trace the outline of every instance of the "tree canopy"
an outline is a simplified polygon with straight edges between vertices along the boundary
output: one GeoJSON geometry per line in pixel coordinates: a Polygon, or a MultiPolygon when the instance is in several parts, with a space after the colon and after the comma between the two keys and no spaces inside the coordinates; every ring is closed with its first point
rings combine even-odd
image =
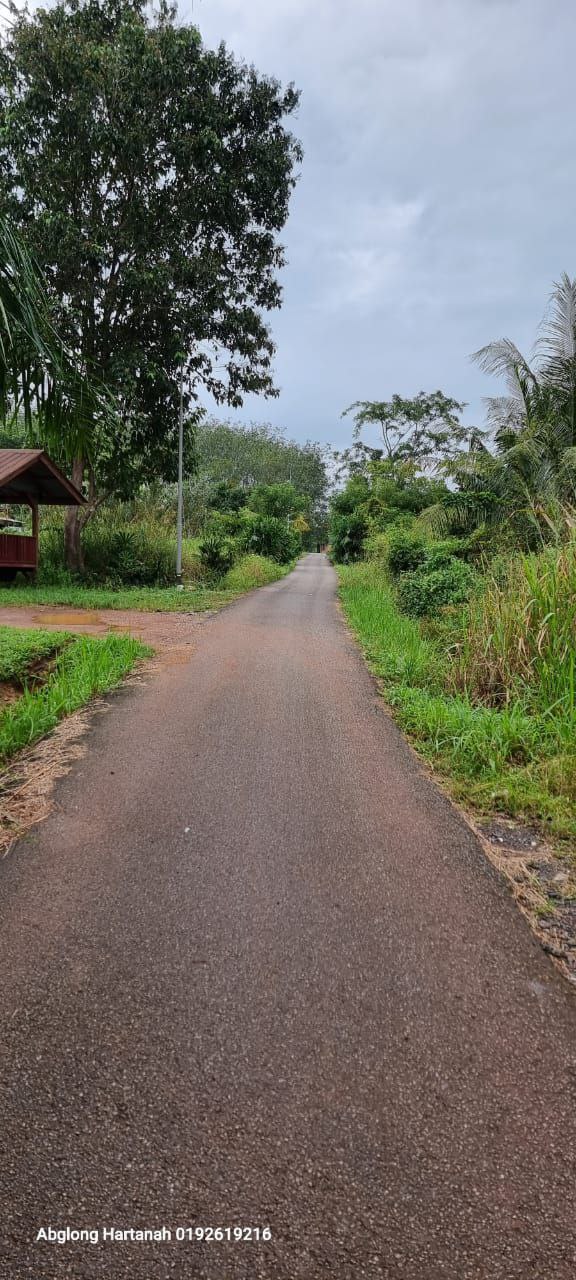
{"type": "Polygon", "coordinates": [[[261,511],[268,504],[280,506],[284,515],[301,514],[313,532],[312,541],[323,538],[329,480],[327,467],[329,450],[325,446],[308,441],[303,444],[287,439],[282,431],[267,424],[252,424],[245,426],[208,419],[199,424],[196,437],[197,473],[188,487],[186,504],[190,529],[201,529],[208,508],[232,513],[252,502],[252,494],[256,493],[255,502],[262,501],[261,511]]]}
{"type": "Polygon", "coordinates": [[[470,430],[461,423],[460,417],[465,405],[437,391],[432,393],[421,392],[411,399],[395,394],[390,401],[358,401],[347,407],[342,416],[352,415],[354,423],[353,435],[357,445],[343,457],[353,462],[370,456],[374,461],[384,457],[391,463],[413,462],[423,466],[431,466],[454,454],[468,438],[470,430]],[[382,448],[373,448],[360,439],[365,427],[378,427],[382,441],[382,448]]]}
{"type": "Polygon", "coordinates": [[[303,444],[287,439],[281,431],[267,424],[234,425],[208,418],[198,425],[196,443],[199,476],[207,477],[211,483],[223,482],[248,488],[261,484],[268,485],[291,483],[298,492],[305,495],[312,506],[322,504],[325,500],[328,483],[327,470],[327,448],[316,442],[307,441],[303,444]]]}
{"type": "Polygon", "coordinates": [[[144,0],[62,0],[52,8],[17,15],[1,49],[0,206],[21,228],[61,305],[60,325],[72,350],[116,394],[120,424],[111,436],[101,429],[90,467],[96,491],[130,493],[145,478],[174,475],[179,371],[184,366],[186,405],[200,384],[219,401],[239,406],[245,393],[275,394],[271,365],[274,347],[264,315],[281,304],[278,274],[285,258],[277,237],[286,219],[300,146],[284,124],[297,108],[299,94],[239,62],[225,46],[206,50],[194,25],[177,23],[175,9],[164,2],[152,17],[144,0]]]}

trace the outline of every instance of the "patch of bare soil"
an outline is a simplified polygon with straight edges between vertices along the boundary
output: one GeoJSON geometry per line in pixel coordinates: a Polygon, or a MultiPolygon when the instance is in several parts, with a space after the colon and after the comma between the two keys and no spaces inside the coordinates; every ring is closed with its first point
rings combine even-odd
{"type": "Polygon", "coordinates": [[[56,658],[56,654],[47,657],[39,658],[28,667],[25,677],[8,681],[0,682],[0,711],[17,701],[22,694],[25,687],[36,689],[44,684],[54,669],[56,658]]]}
{"type": "Polygon", "coordinates": [[[0,710],[17,700],[20,695],[21,691],[20,689],[10,682],[0,682],[0,710]]]}
{"type": "Polygon", "coordinates": [[[468,820],[476,831],[489,858],[510,884],[518,904],[527,917],[544,949],[557,963],[567,978],[576,986],[576,873],[556,856],[537,830],[505,819],[476,822],[468,816],[468,820]]]}
{"type": "Polygon", "coordinates": [[[49,736],[33,746],[21,752],[13,763],[0,773],[0,858],[7,857],[14,844],[28,829],[48,816],[52,807],[52,791],[57,780],[68,772],[74,762],[85,754],[86,749],[79,741],[88,726],[92,705],[88,710],[84,709],[73,714],[59,724],[49,736]]]}
{"type": "MultiPolygon", "coordinates": [[[[8,856],[14,845],[30,828],[48,817],[53,807],[53,792],[57,781],[68,773],[76,761],[86,755],[87,745],[81,742],[95,714],[104,713],[112,704],[105,696],[92,701],[60,722],[47,737],[19,753],[12,762],[0,771],[0,860],[8,856]]],[[[145,673],[141,667],[136,669],[123,682],[123,687],[141,683],[145,673]]],[[[145,670],[150,671],[153,665],[149,662],[145,670]]]]}

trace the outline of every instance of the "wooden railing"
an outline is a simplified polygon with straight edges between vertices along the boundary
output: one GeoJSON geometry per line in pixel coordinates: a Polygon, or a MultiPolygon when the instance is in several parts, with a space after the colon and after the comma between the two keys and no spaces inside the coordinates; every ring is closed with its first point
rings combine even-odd
{"type": "Polygon", "coordinates": [[[34,569],[37,565],[37,539],[32,536],[0,533],[0,568],[5,567],[24,569],[34,569]]]}

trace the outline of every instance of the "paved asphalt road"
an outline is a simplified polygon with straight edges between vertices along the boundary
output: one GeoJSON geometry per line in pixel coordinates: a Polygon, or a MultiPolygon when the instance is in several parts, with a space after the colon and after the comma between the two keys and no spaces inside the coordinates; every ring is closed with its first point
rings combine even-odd
{"type": "Polygon", "coordinates": [[[12,1280],[206,1278],[210,1280],[335,1280],[385,1276],[400,1280],[570,1280],[576,1275],[574,1054],[576,1043],[576,996],[548,961],[465,825],[424,774],[384,710],[338,613],[333,572],[321,556],[309,556],[289,578],[249,596],[201,625],[193,656],[114,696],[111,710],[95,719],[88,755],[59,786],[57,811],[0,865],[2,958],[1,1275],[12,1280]],[[271,1243],[34,1244],[39,1228],[153,1227],[271,1227],[271,1243]]]}

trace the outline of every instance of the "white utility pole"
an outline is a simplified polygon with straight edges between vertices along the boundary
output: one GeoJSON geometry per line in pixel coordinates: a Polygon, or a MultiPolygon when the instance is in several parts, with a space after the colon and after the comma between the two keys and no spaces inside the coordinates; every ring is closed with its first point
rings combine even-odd
{"type": "Polygon", "coordinates": [[[184,363],[182,359],[180,367],[179,405],[178,469],[177,523],[177,549],[176,570],[177,590],[183,590],[182,573],[182,549],[183,527],[183,455],[184,433],[183,391],[184,371],[184,363]]]}

